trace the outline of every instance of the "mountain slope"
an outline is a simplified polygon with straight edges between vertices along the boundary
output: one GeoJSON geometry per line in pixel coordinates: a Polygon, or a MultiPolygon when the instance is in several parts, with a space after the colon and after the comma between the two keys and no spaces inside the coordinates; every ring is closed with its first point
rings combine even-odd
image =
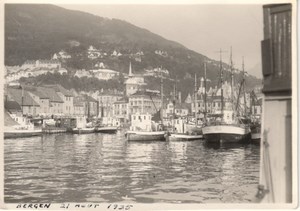
{"type": "MultiPolygon", "coordinates": [[[[161,66],[169,70],[171,79],[177,77],[181,79],[185,77],[190,78],[196,73],[200,76],[204,76],[203,63],[204,61],[208,62],[208,78],[211,79],[213,86],[218,84],[219,66],[218,62],[210,59],[205,56],[190,50],[178,43],[168,40],[149,31],[135,26],[127,22],[115,19],[108,19],[82,12],[69,10],[54,5],[22,4],[5,4],[5,65],[20,65],[29,59],[50,59],[53,54],[63,49],[72,55],[72,59],[63,64],[69,68],[82,69],[93,69],[96,62],[102,62],[110,68],[122,72],[128,72],[129,61],[132,61],[133,70],[137,73],[147,69],[161,66]],[[86,51],[90,45],[94,46],[109,54],[116,50],[124,55],[120,57],[109,57],[92,60],[88,59],[86,55],[86,51]],[[139,51],[144,51],[141,62],[136,61],[130,56],[139,51]],[[155,53],[156,50],[167,52],[167,56],[162,56],[155,53]]],[[[247,78],[249,87],[262,83],[257,78],[250,76],[247,78]]],[[[184,89],[192,90],[192,83],[185,81],[184,89]]],[[[228,74],[229,66],[224,63],[225,75],[229,79],[228,74]]],[[[189,81],[192,79],[185,79],[189,81]]]]}

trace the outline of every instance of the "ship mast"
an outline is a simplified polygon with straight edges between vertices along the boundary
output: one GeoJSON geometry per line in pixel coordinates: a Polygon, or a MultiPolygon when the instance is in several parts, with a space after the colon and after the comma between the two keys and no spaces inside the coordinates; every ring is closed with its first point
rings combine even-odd
{"type": "Polygon", "coordinates": [[[246,116],[247,111],[246,100],[245,85],[245,77],[244,62],[244,57],[241,58],[243,58],[242,61],[243,76],[243,87],[244,101],[244,115],[246,116]]]}
{"type": "Polygon", "coordinates": [[[220,72],[221,88],[221,109],[222,119],[223,119],[224,110],[224,106],[223,91],[223,77],[222,62],[222,49],[220,49],[220,72]]]}
{"type": "Polygon", "coordinates": [[[207,100],[207,96],[206,83],[206,79],[207,81],[206,76],[206,61],[204,64],[204,104],[205,108],[204,119],[206,123],[206,119],[207,115],[206,117],[207,113],[207,102],[206,104],[207,100]]]}
{"type": "Polygon", "coordinates": [[[173,89],[173,131],[175,131],[175,111],[176,97],[176,86],[177,78],[176,76],[175,83],[173,89]]]}
{"type": "Polygon", "coordinates": [[[161,74],[161,106],[160,115],[162,126],[163,124],[163,79],[161,74]]]}
{"type": "Polygon", "coordinates": [[[230,58],[231,74],[231,96],[232,108],[234,112],[234,91],[233,93],[234,81],[233,67],[232,52],[232,46],[230,49],[230,58]]]}
{"type": "Polygon", "coordinates": [[[195,125],[196,127],[198,122],[197,117],[197,76],[195,72],[195,90],[194,97],[195,103],[194,101],[195,105],[195,125]]]}

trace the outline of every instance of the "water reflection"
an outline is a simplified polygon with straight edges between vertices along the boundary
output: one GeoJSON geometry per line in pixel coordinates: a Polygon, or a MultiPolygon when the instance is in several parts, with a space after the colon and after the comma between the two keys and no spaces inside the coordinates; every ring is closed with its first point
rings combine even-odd
{"type": "Polygon", "coordinates": [[[114,135],[106,134],[92,134],[80,135],[62,134],[22,139],[6,139],[4,143],[5,175],[5,203],[46,202],[134,202],[149,203],[158,202],[177,203],[248,202],[253,198],[258,181],[259,161],[259,146],[252,145],[226,146],[210,146],[201,141],[179,142],[162,142],[142,143],[125,141],[123,132],[114,135]]]}

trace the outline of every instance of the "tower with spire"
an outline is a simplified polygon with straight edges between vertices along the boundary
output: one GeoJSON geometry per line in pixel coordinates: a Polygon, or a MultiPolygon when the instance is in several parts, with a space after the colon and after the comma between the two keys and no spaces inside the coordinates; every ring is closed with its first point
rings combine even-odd
{"type": "Polygon", "coordinates": [[[129,71],[128,78],[125,82],[126,91],[126,95],[129,96],[137,92],[138,91],[144,90],[146,84],[142,75],[134,74],[133,74],[131,62],[129,64],[129,71]]]}

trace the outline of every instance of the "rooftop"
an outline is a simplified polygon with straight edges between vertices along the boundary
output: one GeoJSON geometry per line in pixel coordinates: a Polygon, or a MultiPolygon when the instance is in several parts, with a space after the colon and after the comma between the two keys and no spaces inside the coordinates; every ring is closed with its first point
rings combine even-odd
{"type": "Polygon", "coordinates": [[[20,89],[9,88],[7,89],[8,95],[9,97],[15,101],[20,105],[29,106],[39,106],[39,104],[29,95],[28,91],[20,89]],[[23,97],[23,103],[22,100],[22,95],[23,97]]]}

